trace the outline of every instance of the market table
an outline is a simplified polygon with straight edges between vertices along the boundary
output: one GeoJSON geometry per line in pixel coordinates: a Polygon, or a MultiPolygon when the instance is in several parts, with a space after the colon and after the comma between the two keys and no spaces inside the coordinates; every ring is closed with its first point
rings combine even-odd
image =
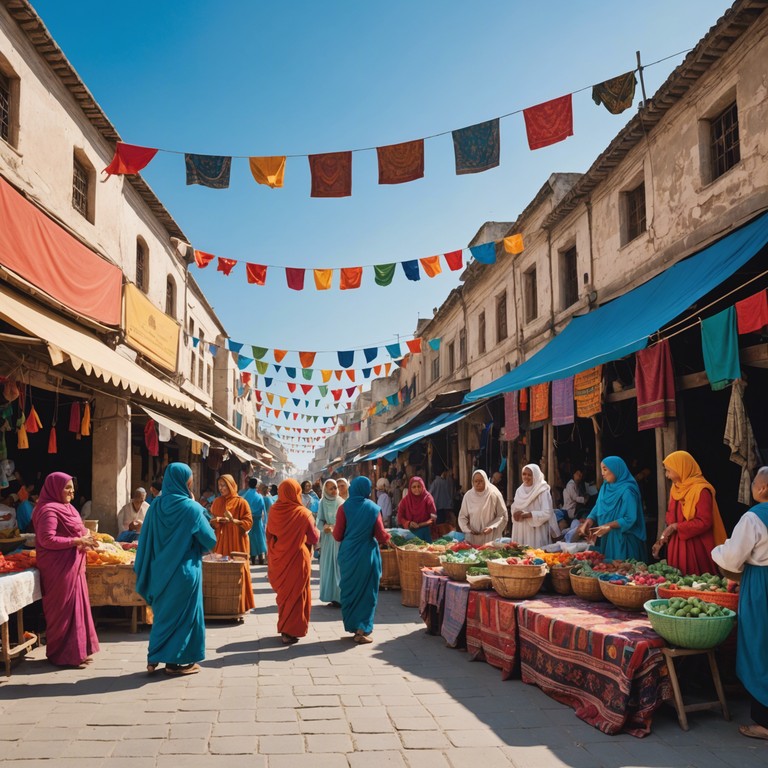
{"type": "Polygon", "coordinates": [[[518,665],[518,648],[516,608],[522,601],[503,598],[493,591],[479,591],[471,590],[468,596],[466,627],[466,638],[467,650],[472,660],[483,660],[502,671],[502,679],[506,680],[513,676],[518,665]]]}
{"type": "Polygon", "coordinates": [[[40,575],[37,569],[32,568],[19,572],[0,575],[0,645],[1,643],[0,656],[5,666],[5,675],[9,678],[12,659],[22,656],[38,642],[38,636],[31,633],[25,633],[23,622],[23,607],[41,599],[40,575]],[[14,646],[10,645],[8,622],[12,614],[16,614],[18,641],[14,646]]]}
{"type": "Polygon", "coordinates": [[[446,586],[449,582],[448,577],[430,568],[422,568],[422,579],[419,608],[419,612],[427,627],[428,634],[435,635],[440,634],[443,618],[446,586]]]}
{"type": "Polygon", "coordinates": [[[522,680],[539,688],[553,698],[572,707],[579,718],[610,735],[624,731],[641,738],[650,732],[653,712],[672,696],[667,668],[662,650],[667,643],[653,631],[646,615],[625,612],[607,603],[588,602],[574,597],[543,597],[520,602],[517,606],[517,622],[522,680]]]}
{"type": "Polygon", "coordinates": [[[466,630],[468,603],[471,589],[467,582],[451,581],[446,582],[441,631],[441,636],[445,639],[448,646],[454,648],[466,648],[466,630]]]}
{"type": "Polygon", "coordinates": [[[112,606],[131,607],[130,632],[136,634],[139,622],[151,625],[153,618],[152,611],[141,596],[135,591],[136,577],[132,564],[113,564],[109,565],[89,565],[86,569],[86,577],[91,607],[112,606]]]}

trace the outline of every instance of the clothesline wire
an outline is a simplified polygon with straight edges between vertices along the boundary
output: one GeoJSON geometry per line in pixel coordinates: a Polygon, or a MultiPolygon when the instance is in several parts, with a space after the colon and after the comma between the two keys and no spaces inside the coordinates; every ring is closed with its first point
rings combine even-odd
{"type": "MultiPolygon", "coordinates": [[[[646,69],[691,51],[693,48],[688,48],[657,60],[648,64],[643,64],[641,69],[646,69]]],[[[412,141],[428,140],[451,134],[454,130],[446,130],[424,136],[412,141]]],[[[313,154],[328,154],[326,153],[295,153],[283,155],[259,155],[263,157],[274,156],[283,156],[287,158],[294,158],[309,157],[313,154]]],[[[502,119],[522,113],[526,108],[520,108],[490,119],[502,119]]],[[[182,155],[191,154],[183,151],[161,148],[152,148],[166,154],[182,155]]],[[[344,151],[353,153],[373,151],[380,147],[374,146],[356,148],[344,151]]],[[[572,91],[565,95],[574,95],[592,89],[595,84],[591,84],[572,91]]],[[[232,159],[250,159],[253,155],[233,155],[226,156],[232,159]]],[[[641,67],[636,67],[626,72],[638,72],[641,67]]],[[[394,142],[389,145],[379,145],[383,146],[390,146],[404,142],[394,142]]]]}

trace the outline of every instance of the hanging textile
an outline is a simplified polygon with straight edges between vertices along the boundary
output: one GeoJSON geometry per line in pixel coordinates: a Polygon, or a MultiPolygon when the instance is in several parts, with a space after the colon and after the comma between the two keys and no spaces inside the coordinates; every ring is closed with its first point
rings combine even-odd
{"type": "Polygon", "coordinates": [[[261,376],[265,375],[268,369],[268,363],[261,361],[255,361],[255,366],[257,371],[261,376]]]}
{"type": "Polygon", "coordinates": [[[80,432],[81,436],[90,436],[91,432],[91,412],[90,403],[86,401],[83,410],[83,414],[80,432]]]}
{"type": "Polygon", "coordinates": [[[496,246],[495,241],[470,247],[470,251],[474,259],[479,262],[485,264],[494,264],[496,261],[496,246]]]}
{"type": "Polygon", "coordinates": [[[273,156],[271,157],[249,157],[249,163],[250,169],[254,179],[257,183],[268,186],[271,188],[283,188],[286,159],[286,156],[273,156]]]}
{"type": "Polygon", "coordinates": [[[728,409],[723,442],[730,450],[730,460],[741,467],[741,475],[737,500],[742,504],[750,505],[752,500],[751,493],[751,481],[761,462],[757,450],[755,438],[750,421],[746,412],[743,399],[745,386],[743,381],[737,379],[733,384],[728,409]]]}
{"type": "Polygon", "coordinates": [[[265,285],[267,272],[267,266],[253,263],[246,263],[246,274],[248,283],[263,286],[265,285]]]}
{"type": "Polygon", "coordinates": [[[302,375],[305,380],[310,380],[312,379],[313,371],[312,369],[308,369],[302,368],[302,375]]]}
{"type": "Polygon", "coordinates": [[[592,98],[596,105],[602,104],[612,114],[617,115],[631,107],[634,100],[636,81],[634,71],[630,71],[622,75],[615,77],[593,86],[592,98]]]}
{"type": "Polygon", "coordinates": [[[523,252],[524,246],[523,236],[520,233],[503,238],[504,251],[513,255],[517,255],[523,252]]]}
{"type": "Polygon", "coordinates": [[[117,142],[114,156],[111,162],[103,171],[109,175],[129,175],[138,174],[154,157],[159,149],[138,146],[117,142]]]}
{"type": "Polygon", "coordinates": [[[576,404],[576,416],[583,418],[588,418],[601,412],[602,404],[602,365],[576,374],[574,378],[574,397],[576,404]]]}
{"type": "Polygon", "coordinates": [[[668,420],[676,418],[676,402],[674,374],[669,341],[664,339],[660,343],[637,352],[635,377],[637,397],[638,430],[644,430],[667,426],[668,420]]]}
{"type": "Polygon", "coordinates": [[[228,188],[230,183],[231,157],[191,154],[185,154],[186,176],[186,185],[192,185],[196,184],[216,189],[223,189],[228,188]]]}
{"type": "Polygon", "coordinates": [[[406,342],[410,352],[414,354],[421,353],[422,349],[422,338],[415,338],[417,339],[410,340],[406,342]]]}
{"type": "Polygon", "coordinates": [[[312,181],[311,186],[311,197],[345,197],[351,195],[352,179],[352,152],[343,152],[309,155],[309,161],[312,181]]]}
{"type": "Polygon", "coordinates": [[[739,334],[756,333],[760,333],[768,324],[768,291],[764,289],[758,293],[748,298],[736,303],[737,325],[739,334]]]}
{"type": "Polygon", "coordinates": [[[227,339],[226,342],[228,350],[237,354],[241,351],[244,345],[243,343],[237,342],[231,339],[227,339]]]}
{"type": "Polygon", "coordinates": [[[70,407],[70,415],[68,429],[69,432],[76,433],[80,433],[81,411],[79,401],[73,401],[70,407]]]}
{"type": "Polygon", "coordinates": [[[198,268],[203,268],[207,267],[210,262],[216,257],[212,254],[208,253],[195,249],[194,252],[194,256],[195,262],[198,268]]]}
{"type": "Polygon", "coordinates": [[[340,290],[358,289],[361,285],[362,271],[362,267],[351,267],[347,268],[341,268],[340,273],[340,290]]]}
{"type": "Polygon", "coordinates": [[[432,278],[442,273],[442,267],[440,263],[440,256],[432,256],[419,259],[421,265],[428,277],[432,278]]]}
{"type": "Polygon", "coordinates": [[[428,340],[428,346],[434,351],[439,351],[441,344],[441,338],[436,338],[428,340]]]}
{"type": "Polygon", "coordinates": [[[568,378],[556,380],[552,382],[552,422],[553,426],[564,426],[574,424],[574,376],[568,378]]]}
{"type": "Polygon", "coordinates": [[[452,131],[455,159],[455,171],[457,175],[461,175],[486,171],[499,165],[500,151],[499,118],[457,130],[452,131]]]}
{"type": "MultiPolygon", "coordinates": [[[[402,356],[401,345],[398,343],[394,344],[386,345],[385,348],[390,357],[394,359],[398,359],[402,356]]],[[[374,370],[377,376],[380,371],[375,370],[381,366],[375,366],[374,370]]]]}
{"type": "Polygon", "coordinates": [[[48,446],[47,450],[48,454],[57,454],[58,451],[57,446],[57,440],[56,427],[52,425],[49,435],[48,446]]]}
{"type": "Polygon", "coordinates": [[[287,283],[288,287],[293,290],[301,291],[304,287],[305,269],[285,267],[287,283]]]}
{"type": "Polygon", "coordinates": [[[276,363],[281,363],[287,354],[287,350],[277,349],[273,349],[273,356],[276,363]]]}
{"type": "Polygon", "coordinates": [[[529,399],[529,395],[528,390],[529,389],[525,388],[519,391],[518,405],[519,411],[524,412],[528,412],[529,399]]]}
{"type": "Polygon", "coordinates": [[[419,140],[386,146],[377,148],[379,175],[379,184],[398,184],[412,181],[424,177],[424,140],[419,140]]]}
{"type": "Polygon", "coordinates": [[[230,259],[221,257],[218,257],[217,267],[217,271],[221,272],[227,276],[229,276],[232,270],[237,263],[237,260],[230,259]]]}
{"type": "Polygon", "coordinates": [[[505,418],[504,441],[512,441],[518,438],[520,433],[518,405],[518,392],[506,392],[503,397],[504,401],[504,412],[505,418]]]}
{"type": "Polygon", "coordinates": [[[315,352],[299,352],[299,358],[302,368],[310,368],[313,364],[316,354],[315,352]]]}
{"type": "Polygon", "coordinates": [[[394,277],[396,267],[396,263],[392,263],[390,264],[374,265],[375,282],[377,285],[385,287],[390,285],[394,277]]]}
{"type": "Polygon", "coordinates": [[[363,350],[364,354],[365,360],[368,363],[372,362],[378,355],[379,351],[377,346],[373,348],[367,348],[363,350]]]}
{"type": "Polygon", "coordinates": [[[572,96],[569,94],[523,110],[529,147],[532,151],[564,140],[573,134],[572,96]]]}
{"type": "Polygon", "coordinates": [[[253,357],[257,360],[261,360],[266,354],[268,350],[268,348],[252,345],[251,350],[252,348],[252,353],[253,357]]]}
{"type": "Polygon", "coordinates": [[[329,290],[332,286],[332,279],[333,269],[314,269],[313,272],[316,290],[329,290]]]}
{"type": "Polygon", "coordinates": [[[401,262],[402,269],[407,279],[411,281],[420,281],[420,275],[418,260],[410,260],[401,262]]]}
{"type": "Polygon", "coordinates": [[[145,444],[150,456],[157,457],[159,454],[159,442],[155,427],[154,421],[149,418],[145,426],[144,433],[145,444]]]}
{"type": "Polygon", "coordinates": [[[463,250],[457,250],[449,253],[445,253],[444,257],[448,266],[451,271],[457,271],[463,268],[463,250]]]}
{"type": "Polygon", "coordinates": [[[338,351],[337,354],[339,365],[343,368],[347,368],[351,367],[354,363],[354,357],[355,353],[353,349],[352,351],[338,351]]]}
{"type": "Polygon", "coordinates": [[[545,421],[549,418],[549,382],[533,385],[530,389],[530,419],[531,423],[545,421]]]}
{"type": "Polygon", "coordinates": [[[33,434],[39,431],[43,426],[39,416],[33,404],[25,422],[25,429],[28,434],[33,434]]]}
{"type": "Polygon", "coordinates": [[[721,390],[728,386],[730,382],[741,377],[738,344],[738,334],[735,307],[731,307],[715,315],[701,321],[701,334],[705,371],[710,382],[712,390],[721,390]]]}
{"type": "Polygon", "coordinates": [[[18,421],[20,422],[19,426],[17,430],[17,450],[29,449],[29,445],[27,433],[24,425],[23,418],[18,421]]]}

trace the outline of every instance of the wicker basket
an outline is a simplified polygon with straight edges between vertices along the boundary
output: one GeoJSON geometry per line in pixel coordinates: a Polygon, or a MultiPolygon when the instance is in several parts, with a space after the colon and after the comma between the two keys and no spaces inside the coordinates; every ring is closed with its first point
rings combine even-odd
{"type": "Polygon", "coordinates": [[[203,572],[202,579],[204,614],[208,618],[238,618],[243,615],[240,609],[243,579],[243,560],[238,559],[227,561],[203,561],[203,572]]]}
{"type": "Polygon", "coordinates": [[[568,595],[573,594],[570,578],[570,567],[554,567],[550,569],[550,573],[552,586],[555,592],[562,595],[568,595]]]}
{"type": "Polygon", "coordinates": [[[444,572],[451,580],[466,582],[467,580],[467,572],[470,567],[472,567],[472,564],[455,563],[443,561],[441,557],[441,565],[444,572]]]}
{"type": "Polygon", "coordinates": [[[401,593],[401,602],[403,606],[415,607],[419,606],[421,590],[421,568],[427,566],[436,566],[440,564],[438,554],[416,550],[407,550],[396,548],[399,569],[401,593]]]}
{"type": "Polygon", "coordinates": [[[548,569],[546,565],[525,565],[509,564],[502,560],[490,560],[487,564],[491,576],[497,576],[506,578],[510,577],[525,578],[525,579],[542,577],[546,576],[548,569]]]}
{"type": "Polygon", "coordinates": [[[600,580],[595,577],[587,577],[576,574],[572,569],[569,576],[572,589],[575,595],[584,599],[597,602],[605,600],[600,585],[600,580]]]}
{"type": "Polygon", "coordinates": [[[728,615],[720,617],[681,617],[662,614],[653,609],[659,606],[668,604],[668,600],[664,599],[648,600],[644,606],[653,629],[663,638],[672,645],[682,648],[697,649],[707,649],[712,648],[724,642],[728,637],[732,630],[736,615],[733,611],[726,609],[728,615]]]}
{"type": "Polygon", "coordinates": [[[659,586],[656,591],[657,598],[666,599],[676,597],[686,598],[691,597],[696,597],[706,602],[710,602],[720,605],[733,611],[738,612],[738,593],[716,592],[687,589],[670,589],[659,586]]]}
{"type": "Polygon", "coordinates": [[[398,563],[397,554],[394,549],[386,549],[381,551],[382,571],[380,582],[380,588],[387,589],[400,589],[400,573],[398,563]]]}
{"type": "Polygon", "coordinates": [[[524,599],[532,597],[540,590],[546,576],[546,572],[542,572],[538,576],[534,574],[526,575],[491,575],[493,589],[502,597],[513,599],[524,599]]]}
{"type": "Polygon", "coordinates": [[[603,596],[609,601],[618,607],[628,611],[642,611],[645,603],[655,596],[656,587],[652,586],[627,584],[625,585],[617,584],[607,581],[603,581],[598,579],[603,596]]]}

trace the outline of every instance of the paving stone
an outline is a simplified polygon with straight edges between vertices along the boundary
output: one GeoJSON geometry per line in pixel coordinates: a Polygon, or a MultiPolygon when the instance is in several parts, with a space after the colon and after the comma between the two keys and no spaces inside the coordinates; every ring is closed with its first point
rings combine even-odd
{"type": "Polygon", "coordinates": [[[401,748],[401,743],[397,735],[393,733],[382,733],[380,734],[354,734],[355,751],[380,751],[395,750],[401,748]]]}
{"type": "Polygon", "coordinates": [[[159,754],[191,755],[206,754],[208,750],[208,737],[204,738],[171,739],[160,742],[159,754]]]}
{"type": "Polygon", "coordinates": [[[370,716],[368,717],[351,717],[349,720],[353,733],[387,733],[394,731],[393,725],[386,719],[382,717],[377,717],[370,716]]]}
{"type": "Polygon", "coordinates": [[[450,748],[451,744],[445,733],[436,730],[430,731],[402,731],[398,734],[404,747],[411,750],[426,749],[434,750],[441,749],[450,748]]]}
{"type": "Polygon", "coordinates": [[[299,735],[278,735],[276,736],[264,736],[259,739],[259,752],[263,754],[299,754],[304,752],[304,738],[299,735]]]}
{"type": "Polygon", "coordinates": [[[314,753],[344,753],[353,751],[352,737],[347,734],[310,734],[305,737],[307,752],[314,753]]]}
{"type": "Polygon", "coordinates": [[[346,755],[342,754],[329,754],[316,753],[310,754],[269,755],[269,768],[350,768],[346,755]]]}
{"type": "Polygon", "coordinates": [[[141,757],[154,757],[159,754],[162,746],[166,740],[150,739],[131,739],[133,740],[119,742],[115,745],[112,753],[113,757],[124,757],[128,758],[132,756],[141,757]]]}
{"type": "MultiPolygon", "coordinates": [[[[504,749],[516,768],[597,768],[604,765],[615,768],[615,764],[601,761],[596,764],[596,757],[580,747],[565,747],[551,748],[539,745],[540,746],[511,747],[504,749]]],[[[679,767],[680,763],[668,763],[661,765],[679,767]]]]}
{"type": "Polygon", "coordinates": [[[483,748],[479,749],[461,748],[455,748],[444,751],[452,768],[509,768],[510,764],[510,758],[501,749],[495,748],[483,748]]]}
{"type": "Polygon", "coordinates": [[[208,738],[211,733],[212,725],[205,723],[179,723],[170,726],[169,739],[193,739],[208,738]]]}
{"type": "Polygon", "coordinates": [[[215,754],[237,755],[240,754],[251,755],[256,754],[257,750],[258,741],[255,736],[244,736],[229,736],[225,738],[211,738],[209,743],[210,753],[215,754]]]}
{"type": "Polygon", "coordinates": [[[255,713],[256,721],[263,722],[295,722],[297,719],[297,712],[293,709],[276,709],[274,710],[258,708],[255,713]]]}
{"type": "Polygon", "coordinates": [[[495,733],[488,729],[482,729],[478,728],[473,730],[464,730],[446,731],[445,734],[454,747],[494,747],[504,745],[504,741],[495,733]]]}
{"type": "MultiPolygon", "coordinates": [[[[450,768],[448,760],[443,752],[434,750],[410,750],[406,749],[403,753],[409,768],[450,768]]],[[[477,768],[482,768],[478,765],[477,768]]]]}
{"type": "Polygon", "coordinates": [[[299,724],[299,729],[302,734],[345,734],[350,732],[349,723],[345,720],[302,720],[299,724]]]}
{"type": "Polygon", "coordinates": [[[423,712],[421,717],[416,716],[412,717],[391,717],[392,721],[395,727],[398,731],[427,731],[436,729],[437,725],[435,721],[432,717],[427,716],[423,712]]]}
{"type": "MultiPolygon", "coordinates": [[[[170,731],[173,726],[166,724],[161,724],[157,725],[149,725],[133,726],[121,730],[120,735],[123,740],[146,739],[165,739],[169,737],[170,731]]],[[[99,738],[107,741],[110,734],[104,733],[99,733],[99,738]]],[[[81,739],[86,738],[81,730],[79,737],[81,739]]],[[[113,741],[115,735],[112,731],[111,736],[113,741]]],[[[99,730],[104,731],[107,729],[100,729],[99,730]]]]}
{"type": "Polygon", "coordinates": [[[60,758],[71,743],[70,741],[40,741],[27,740],[20,742],[14,742],[7,751],[4,750],[4,758],[11,760],[29,760],[36,759],[40,760],[47,759],[60,758]]]}
{"type": "Polygon", "coordinates": [[[109,757],[115,746],[114,742],[100,741],[77,741],[69,744],[62,754],[61,758],[104,758],[109,757]]]}
{"type": "Polygon", "coordinates": [[[350,768],[408,768],[400,751],[386,751],[358,753],[352,753],[347,755],[350,768]]]}
{"type": "Polygon", "coordinates": [[[341,719],[345,718],[345,710],[340,707],[315,707],[311,708],[304,708],[297,710],[300,719],[305,720],[318,719],[322,720],[335,719],[341,719]]]}

